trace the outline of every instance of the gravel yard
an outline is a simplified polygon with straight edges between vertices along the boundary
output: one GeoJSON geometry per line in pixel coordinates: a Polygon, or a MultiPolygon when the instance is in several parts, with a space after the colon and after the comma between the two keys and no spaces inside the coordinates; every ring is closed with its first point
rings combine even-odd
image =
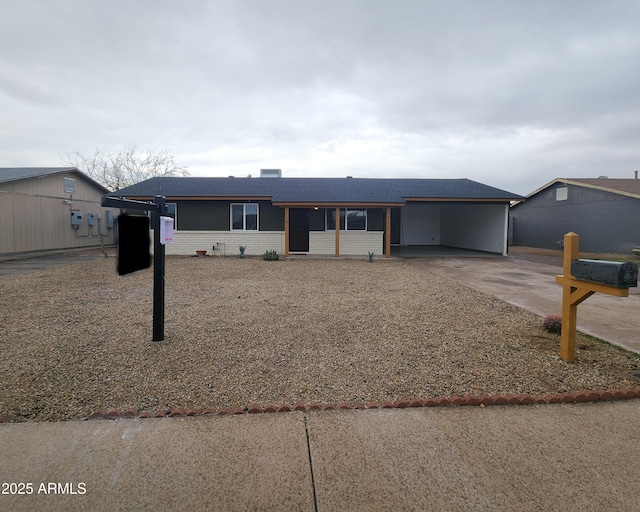
{"type": "Polygon", "coordinates": [[[567,364],[559,358],[559,337],[544,332],[540,317],[399,260],[295,259],[268,263],[260,259],[168,257],[166,271],[166,341],[152,342],[152,269],[121,277],[115,274],[115,258],[101,259],[0,279],[0,413],[21,422],[79,419],[99,409],[153,411],[165,408],[238,408],[253,404],[348,403],[475,394],[533,394],[634,387],[639,384],[629,373],[640,369],[640,358],[582,336],[578,341],[577,363],[567,364]]]}

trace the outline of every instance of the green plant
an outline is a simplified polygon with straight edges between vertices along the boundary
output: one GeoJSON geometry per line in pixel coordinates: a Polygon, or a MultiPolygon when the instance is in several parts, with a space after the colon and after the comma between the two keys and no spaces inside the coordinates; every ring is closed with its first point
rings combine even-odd
{"type": "Polygon", "coordinates": [[[373,262],[374,256],[375,255],[374,252],[370,252],[369,250],[368,255],[368,260],[369,262],[373,262]]]}
{"type": "Polygon", "coordinates": [[[241,259],[243,259],[245,254],[246,246],[240,245],[239,248],[239,253],[238,257],[241,259]]]}
{"type": "Polygon", "coordinates": [[[263,260],[268,261],[278,261],[279,257],[277,251],[273,250],[267,250],[263,255],[263,260]]]}
{"type": "Polygon", "coordinates": [[[562,320],[559,315],[548,315],[543,322],[543,326],[546,331],[552,333],[557,334],[561,334],[562,320]]]}

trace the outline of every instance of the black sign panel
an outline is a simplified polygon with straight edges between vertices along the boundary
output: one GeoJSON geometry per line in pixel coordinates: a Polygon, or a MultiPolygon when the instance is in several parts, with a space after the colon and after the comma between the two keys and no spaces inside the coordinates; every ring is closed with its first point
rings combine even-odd
{"type": "Polygon", "coordinates": [[[148,216],[134,215],[123,214],[118,216],[117,270],[119,275],[124,275],[144,269],[149,268],[151,264],[150,243],[150,224],[148,216]]]}

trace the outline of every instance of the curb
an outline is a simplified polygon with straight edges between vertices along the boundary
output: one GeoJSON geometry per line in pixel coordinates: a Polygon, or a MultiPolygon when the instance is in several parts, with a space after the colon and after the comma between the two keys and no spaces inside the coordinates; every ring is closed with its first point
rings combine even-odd
{"type": "MultiPolygon", "coordinates": [[[[210,408],[200,409],[195,408],[186,410],[182,408],[170,409],[161,409],[155,412],[145,411],[138,413],[134,410],[120,411],[110,411],[98,410],[82,420],[130,418],[151,418],[220,415],[259,414],[290,412],[300,411],[304,412],[333,410],[396,409],[423,407],[469,406],[483,407],[490,406],[601,402],[606,401],[619,401],[640,398],[640,387],[626,389],[614,390],[588,390],[577,392],[551,394],[540,396],[535,396],[527,394],[507,395],[472,395],[390,401],[358,403],[321,404],[314,402],[308,404],[298,403],[291,405],[283,404],[279,405],[269,404],[262,406],[258,404],[252,404],[246,407],[233,409],[227,408],[214,409],[210,408]]],[[[1,423],[4,417],[0,417],[1,423]]]]}
{"type": "MultiPolygon", "coordinates": [[[[202,409],[168,408],[151,411],[141,411],[134,409],[122,410],[98,410],[81,420],[114,419],[183,417],[222,415],[263,414],[270,413],[323,411],[332,410],[396,409],[424,407],[469,406],[484,407],[489,406],[579,403],[628,400],[640,398],[640,387],[633,388],[612,390],[587,390],[576,392],[550,394],[539,396],[525,394],[509,395],[471,395],[416,399],[376,402],[356,403],[322,404],[312,402],[308,404],[298,403],[292,405],[282,404],[278,405],[270,404],[265,405],[253,404],[246,407],[233,409],[227,408],[206,408],[202,409]]],[[[0,413],[0,423],[12,423],[16,420],[9,415],[0,413]]]]}

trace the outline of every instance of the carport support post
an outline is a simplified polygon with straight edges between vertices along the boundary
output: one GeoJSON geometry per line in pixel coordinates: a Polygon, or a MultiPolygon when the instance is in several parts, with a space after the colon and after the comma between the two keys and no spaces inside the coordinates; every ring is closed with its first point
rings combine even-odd
{"type": "MultiPolygon", "coordinates": [[[[336,206],[335,213],[335,256],[338,257],[340,256],[340,208],[336,206]]],[[[345,222],[346,224],[346,217],[345,222]]]]}
{"type": "Polygon", "coordinates": [[[289,257],[289,243],[290,229],[289,231],[290,225],[290,213],[289,208],[290,207],[286,206],[284,212],[285,235],[285,241],[284,239],[285,247],[285,257],[289,257]]]}
{"type": "Polygon", "coordinates": [[[386,230],[385,235],[385,257],[390,259],[391,255],[391,239],[390,241],[391,235],[391,208],[387,206],[386,211],[386,221],[385,226],[386,230]]]}
{"type": "Polygon", "coordinates": [[[152,213],[154,236],[154,270],[153,293],[153,341],[164,341],[164,309],[165,287],[165,246],[160,243],[160,217],[166,214],[166,204],[165,197],[161,196],[155,196],[153,201],[159,208],[152,213]]]}

